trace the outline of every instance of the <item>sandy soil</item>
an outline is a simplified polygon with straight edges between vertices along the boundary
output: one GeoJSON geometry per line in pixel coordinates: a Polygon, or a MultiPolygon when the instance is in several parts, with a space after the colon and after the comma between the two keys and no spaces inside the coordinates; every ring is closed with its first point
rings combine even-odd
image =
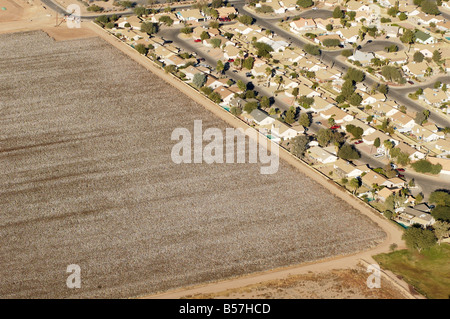
{"type": "Polygon", "coordinates": [[[0,24],[1,22],[10,21],[16,21],[21,19],[23,14],[24,9],[23,8],[18,2],[15,2],[11,0],[0,0],[0,24]],[[2,10],[2,8],[6,8],[6,10],[2,10]]]}
{"type": "Polygon", "coordinates": [[[358,266],[350,269],[337,269],[321,273],[310,272],[300,275],[291,275],[286,278],[268,281],[233,289],[207,294],[186,295],[184,298],[195,299],[325,299],[402,299],[406,297],[400,290],[384,277],[381,278],[381,288],[368,288],[366,283],[368,275],[364,267],[358,266]]]}

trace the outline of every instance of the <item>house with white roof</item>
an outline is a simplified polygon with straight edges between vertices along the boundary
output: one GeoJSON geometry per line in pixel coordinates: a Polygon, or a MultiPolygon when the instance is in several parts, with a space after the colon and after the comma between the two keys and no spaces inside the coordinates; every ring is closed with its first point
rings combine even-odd
{"type": "Polygon", "coordinates": [[[324,150],[321,146],[316,146],[309,148],[307,151],[308,156],[314,160],[323,164],[332,163],[337,161],[338,157],[324,150]]]}

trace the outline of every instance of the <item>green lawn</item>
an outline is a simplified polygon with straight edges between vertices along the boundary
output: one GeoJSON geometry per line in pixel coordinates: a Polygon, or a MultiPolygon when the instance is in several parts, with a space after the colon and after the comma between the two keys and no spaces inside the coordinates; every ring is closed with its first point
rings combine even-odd
{"type": "Polygon", "coordinates": [[[402,250],[397,251],[387,254],[380,254],[373,257],[383,269],[387,269],[398,275],[402,275],[404,280],[415,287],[417,291],[429,298],[436,299],[446,299],[450,298],[450,244],[444,244],[438,245],[425,251],[420,254],[416,251],[402,250]]]}

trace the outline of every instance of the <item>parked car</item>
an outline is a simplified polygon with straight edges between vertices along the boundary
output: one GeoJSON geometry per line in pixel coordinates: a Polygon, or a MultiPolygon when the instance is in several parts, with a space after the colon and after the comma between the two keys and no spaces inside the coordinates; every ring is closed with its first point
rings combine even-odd
{"type": "Polygon", "coordinates": [[[244,75],[246,75],[246,77],[251,77],[252,75],[252,73],[248,72],[244,75]]]}
{"type": "Polygon", "coordinates": [[[402,178],[406,177],[405,176],[401,174],[397,174],[397,177],[402,178]]]}
{"type": "Polygon", "coordinates": [[[392,163],[391,164],[391,168],[393,169],[397,169],[398,167],[398,166],[392,163]]]}
{"type": "Polygon", "coordinates": [[[360,144],[364,142],[361,140],[356,141],[354,144],[360,144]]]}
{"type": "Polygon", "coordinates": [[[397,168],[397,171],[400,172],[405,172],[405,169],[403,168],[397,168]]]}
{"type": "Polygon", "coordinates": [[[223,18],[219,18],[219,21],[224,22],[228,22],[232,20],[228,17],[221,17],[223,18]]]}
{"type": "Polygon", "coordinates": [[[413,85],[415,83],[412,81],[406,81],[410,84],[413,85]]]}
{"type": "Polygon", "coordinates": [[[384,154],[377,154],[373,155],[376,159],[377,158],[384,156],[384,154]]]}
{"type": "Polygon", "coordinates": [[[236,70],[231,71],[234,73],[238,73],[238,71],[236,70]]]}
{"type": "Polygon", "coordinates": [[[320,121],[316,121],[315,124],[322,125],[322,123],[320,121]]]}
{"type": "Polygon", "coordinates": [[[230,63],[232,63],[236,60],[232,59],[229,59],[228,62],[230,63]]]}
{"type": "Polygon", "coordinates": [[[339,125],[333,125],[332,127],[331,125],[331,129],[338,129],[342,127],[339,125]]]}
{"type": "Polygon", "coordinates": [[[200,39],[195,39],[194,42],[199,43],[197,42],[202,42],[202,40],[200,39]]]}

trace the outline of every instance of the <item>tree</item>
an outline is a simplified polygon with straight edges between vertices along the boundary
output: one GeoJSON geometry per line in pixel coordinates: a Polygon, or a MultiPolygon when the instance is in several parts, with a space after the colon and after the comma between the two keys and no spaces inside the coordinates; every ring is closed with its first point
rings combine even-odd
{"type": "Polygon", "coordinates": [[[440,164],[433,165],[432,163],[425,159],[421,159],[421,160],[415,162],[411,164],[412,168],[417,172],[422,173],[426,173],[439,174],[442,167],[440,164]]]}
{"type": "Polygon", "coordinates": [[[450,206],[437,206],[432,210],[431,215],[437,220],[447,221],[450,222],[450,206]]]}
{"type": "Polygon", "coordinates": [[[317,45],[307,44],[306,44],[303,49],[306,53],[310,54],[315,56],[320,55],[320,49],[317,45]]]}
{"type": "Polygon", "coordinates": [[[246,103],[244,107],[244,111],[249,114],[254,110],[258,108],[258,106],[257,102],[249,102],[247,103],[246,103]]]}
{"type": "Polygon", "coordinates": [[[419,63],[423,61],[424,59],[424,55],[420,52],[418,51],[414,53],[413,58],[415,62],[419,62],[419,63]]]}
{"type": "Polygon", "coordinates": [[[104,8],[94,4],[94,5],[89,6],[87,9],[87,11],[94,12],[100,12],[104,10],[104,8]]]}
{"type": "Polygon", "coordinates": [[[291,124],[295,122],[296,112],[295,108],[292,106],[291,106],[286,113],[286,114],[284,119],[287,124],[291,124]]]}
{"type": "Polygon", "coordinates": [[[177,68],[175,65],[166,65],[164,68],[165,72],[168,73],[172,73],[172,74],[176,72],[177,68]]]}
{"type": "Polygon", "coordinates": [[[138,6],[134,8],[134,13],[139,17],[140,17],[146,14],[146,10],[145,7],[139,6],[138,6]]]}
{"type": "Polygon", "coordinates": [[[253,22],[253,18],[247,15],[243,15],[238,18],[238,21],[246,25],[251,25],[253,22]]]}
{"type": "Polygon", "coordinates": [[[392,7],[387,10],[387,14],[393,17],[396,17],[399,11],[399,8],[395,6],[393,7],[392,7]]]}
{"type": "Polygon", "coordinates": [[[362,99],[361,95],[355,92],[349,98],[349,103],[354,106],[359,106],[361,104],[362,100],[362,99]]]}
{"type": "Polygon", "coordinates": [[[270,107],[271,101],[270,103],[270,98],[266,96],[263,96],[261,99],[260,104],[262,108],[266,108],[270,107]]]}
{"type": "Polygon", "coordinates": [[[114,28],[115,26],[116,25],[112,22],[109,22],[105,24],[105,28],[110,29],[114,28]]]}
{"type": "Polygon", "coordinates": [[[231,107],[230,112],[235,116],[239,116],[243,113],[242,112],[241,108],[237,107],[231,107]]]}
{"type": "Polygon", "coordinates": [[[380,139],[381,138],[377,137],[374,142],[374,146],[377,148],[380,147],[380,139]]]}
{"type": "Polygon", "coordinates": [[[354,21],[356,16],[356,12],[354,11],[347,11],[347,15],[349,19],[349,20],[354,21]]]}
{"type": "Polygon", "coordinates": [[[337,154],[339,157],[345,160],[349,160],[358,159],[361,157],[357,150],[351,145],[346,143],[344,143],[339,150],[337,154]]]}
{"type": "Polygon", "coordinates": [[[305,108],[309,108],[314,102],[314,98],[313,97],[309,97],[302,95],[304,96],[299,97],[297,100],[300,105],[301,106],[305,108]]]}
{"type": "Polygon", "coordinates": [[[355,139],[361,139],[363,133],[364,133],[363,129],[352,124],[348,124],[347,126],[346,124],[346,131],[352,134],[355,139]]]}
{"type": "Polygon", "coordinates": [[[410,44],[414,43],[414,40],[415,36],[413,31],[409,29],[406,29],[403,34],[400,38],[401,41],[406,44],[410,44]]]}
{"type": "Polygon", "coordinates": [[[274,51],[272,47],[268,44],[261,42],[256,42],[252,45],[257,49],[256,55],[257,54],[258,57],[261,57],[270,58],[271,56],[270,52],[272,52],[274,51]]]}
{"type": "Polygon", "coordinates": [[[308,113],[304,112],[300,114],[299,120],[299,124],[306,128],[307,128],[311,125],[312,121],[310,115],[308,113]]]}
{"type": "Polygon", "coordinates": [[[329,47],[335,46],[333,47],[335,47],[340,45],[341,43],[342,42],[338,39],[334,39],[328,38],[329,39],[324,39],[322,42],[324,46],[329,47]]]}
{"type": "Polygon", "coordinates": [[[419,194],[417,194],[415,198],[415,202],[416,204],[420,204],[423,200],[423,196],[420,192],[419,194]]]}
{"type": "Polygon", "coordinates": [[[448,191],[439,190],[437,191],[435,191],[430,194],[429,201],[431,203],[435,203],[436,205],[443,206],[450,206],[450,193],[446,192],[448,191]]]}
{"type": "Polygon", "coordinates": [[[275,75],[274,82],[278,84],[277,90],[279,90],[279,89],[281,85],[284,81],[283,77],[281,75],[277,75],[276,77],[275,75]]]}
{"type": "Polygon", "coordinates": [[[137,51],[141,54],[146,55],[148,51],[148,50],[145,46],[144,44],[137,44],[135,47],[136,51],[137,51]]]}
{"type": "Polygon", "coordinates": [[[210,44],[211,44],[213,48],[219,48],[221,44],[221,40],[217,38],[214,38],[210,40],[210,44]]]}
{"type": "Polygon", "coordinates": [[[322,128],[318,130],[317,136],[317,140],[320,145],[320,146],[325,147],[329,144],[332,138],[332,134],[331,130],[322,128]]]}
{"type": "Polygon", "coordinates": [[[210,36],[208,32],[207,31],[203,31],[200,35],[200,39],[203,41],[207,39],[210,39],[210,36]]]}
{"type": "Polygon", "coordinates": [[[238,80],[236,84],[238,85],[236,86],[240,89],[239,90],[243,92],[247,90],[247,84],[241,80],[238,80]]]}
{"type": "Polygon", "coordinates": [[[328,31],[332,31],[333,29],[333,25],[331,24],[327,24],[326,27],[327,32],[328,31]]]}
{"type": "Polygon", "coordinates": [[[185,34],[189,34],[193,32],[193,29],[190,27],[183,27],[185,28],[181,28],[180,31],[181,33],[185,34]]]}
{"type": "Polygon", "coordinates": [[[401,21],[403,21],[407,19],[408,17],[406,13],[405,12],[401,12],[398,17],[400,20],[401,21]]]}
{"type": "Polygon", "coordinates": [[[450,223],[445,221],[443,221],[437,220],[433,225],[434,232],[436,237],[437,237],[438,244],[440,245],[440,244],[444,238],[446,238],[450,236],[450,223]]]}
{"type": "Polygon", "coordinates": [[[339,19],[344,17],[344,14],[340,7],[341,6],[337,6],[333,11],[332,15],[333,17],[334,18],[339,19]]]}
{"type": "Polygon", "coordinates": [[[354,178],[349,181],[349,186],[352,190],[353,188],[353,193],[354,195],[361,185],[360,180],[356,178],[354,178]]]}
{"type": "Polygon", "coordinates": [[[350,80],[356,82],[360,82],[364,80],[364,72],[354,68],[349,68],[345,76],[344,77],[345,80],[350,80]]]}
{"type": "Polygon", "coordinates": [[[341,51],[341,55],[345,57],[349,57],[353,55],[353,51],[348,49],[341,51]]]}
{"type": "Polygon", "coordinates": [[[440,62],[442,57],[441,58],[441,54],[438,50],[434,50],[433,52],[432,59],[434,62],[438,63],[440,62]]]}
{"type": "Polygon", "coordinates": [[[211,3],[211,7],[214,8],[219,8],[223,6],[223,1],[221,0],[213,0],[211,3]]]}
{"type": "Polygon", "coordinates": [[[430,113],[429,114],[429,110],[425,110],[421,112],[417,112],[414,120],[418,125],[422,125],[428,118],[430,113]]]}
{"type": "Polygon", "coordinates": [[[413,249],[417,249],[419,253],[424,249],[430,248],[435,245],[436,241],[436,237],[432,231],[423,229],[419,227],[414,227],[414,226],[405,230],[402,239],[404,239],[408,248],[413,249]]]}
{"type": "Polygon", "coordinates": [[[193,83],[197,88],[201,88],[206,82],[207,78],[206,74],[202,73],[196,73],[193,78],[193,83]]]}
{"type": "Polygon", "coordinates": [[[174,22],[174,21],[170,16],[164,15],[159,18],[159,22],[164,24],[168,26],[172,26],[174,22]]]}
{"type": "Polygon", "coordinates": [[[260,5],[262,6],[255,9],[255,11],[259,13],[270,13],[274,12],[274,9],[270,6],[266,5],[262,4],[264,5],[260,5]]]}
{"type": "Polygon", "coordinates": [[[251,57],[247,57],[243,62],[243,67],[249,70],[253,69],[254,62],[255,60],[254,58],[250,56],[251,57]]]}
{"type": "Polygon", "coordinates": [[[401,72],[397,67],[389,65],[385,65],[387,66],[383,66],[381,70],[381,74],[389,81],[395,81],[400,83],[403,79],[404,80],[403,76],[401,72]]]}
{"type": "Polygon", "coordinates": [[[301,158],[305,155],[304,154],[308,147],[307,148],[309,141],[310,140],[308,136],[304,135],[300,135],[293,138],[291,139],[289,143],[290,151],[292,154],[300,158],[301,158]]]}
{"type": "Polygon", "coordinates": [[[297,6],[298,5],[303,8],[307,8],[313,6],[314,4],[315,3],[311,0],[298,0],[297,2],[297,6]]]}
{"type": "Polygon", "coordinates": [[[220,59],[219,61],[218,59],[216,68],[217,72],[222,73],[223,73],[223,72],[225,68],[225,67],[222,61],[220,59]]]}
{"type": "Polygon", "coordinates": [[[433,15],[437,15],[441,13],[440,12],[435,1],[431,0],[425,0],[423,1],[422,1],[420,6],[422,11],[427,14],[433,15]]]}
{"type": "Polygon", "coordinates": [[[208,97],[214,102],[218,104],[218,103],[222,102],[222,99],[219,93],[216,92],[212,92],[208,97]]]}
{"type": "Polygon", "coordinates": [[[150,35],[158,32],[158,24],[149,22],[143,22],[141,25],[141,31],[146,33],[150,35]]]}

